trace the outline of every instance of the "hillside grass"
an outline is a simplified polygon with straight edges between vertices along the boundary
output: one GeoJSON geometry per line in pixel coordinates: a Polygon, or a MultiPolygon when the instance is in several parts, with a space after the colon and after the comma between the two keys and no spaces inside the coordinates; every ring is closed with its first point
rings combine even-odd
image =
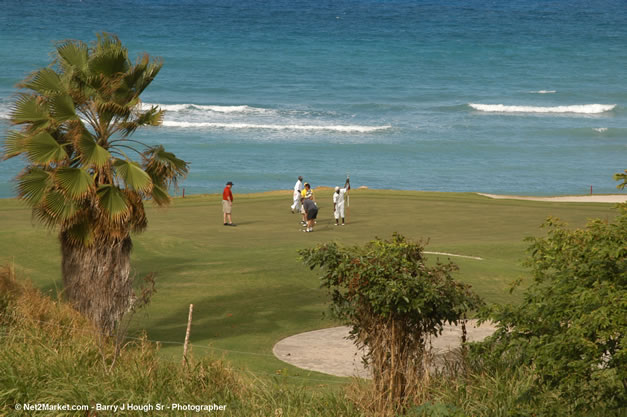
{"type": "MultiPolygon", "coordinates": [[[[525,256],[525,236],[544,234],[539,225],[549,216],[559,217],[574,227],[583,226],[589,218],[611,218],[616,214],[612,204],[540,202],[490,199],[473,194],[375,190],[351,190],[349,224],[344,227],[333,227],[331,190],[316,190],[320,211],[315,233],[302,233],[299,224],[300,216],[290,213],[291,191],[282,191],[235,196],[233,218],[238,227],[231,228],[222,226],[221,204],[219,195],[197,195],[176,199],[168,209],[148,209],[149,227],[145,233],[135,236],[132,264],[138,279],[150,272],[157,272],[157,291],[149,307],[135,317],[130,336],[137,336],[145,331],[149,340],[163,341],[159,355],[166,360],[180,360],[189,304],[195,304],[191,340],[195,357],[222,355],[236,367],[246,369],[251,376],[263,378],[279,376],[318,385],[333,387],[346,380],[295,368],[276,359],[272,354],[272,346],[282,338],[301,332],[338,324],[323,315],[327,307],[326,297],[318,287],[318,278],[298,260],[297,250],[331,240],[344,244],[362,244],[376,236],[387,238],[395,231],[413,239],[429,238],[428,250],[483,257],[482,261],[455,257],[450,259],[460,266],[459,279],[472,284],[474,289],[489,302],[506,303],[516,302],[517,293],[508,294],[509,283],[527,274],[519,263],[525,256]]],[[[37,287],[54,296],[61,290],[60,253],[56,232],[47,231],[33,221],[29,211],[20,201],[0,199],[0,264],[13,262],[20,275],[29,277],[37,287]]],[[[444,256],[430,255],[430,259],[447,260],[444,256]]]]}
{"type": "Polygon", "coordinates": [[[0,385],[0,416],[52,415],[57,416],[154,416],[183,416],[216,414],[227,416],[263,417],[268,416],[300,417],[309,416],[332,417],[338,416],[353,417],[362,416],[355,404],[347,400],[341,390],[310,390],[303,384],[284,383],[284,378],[261,379],[235,370],[227,361],[213,355],[189,356],[185,362],[164,359],[159,354],[159,345],[148,341],[143,337],[117,345],[112,338],[99,337],[97,329],[83,317],[64,302],[55,301],[16,276],[12,266],[0,266],[0,385]],[[39,404],[89,407],[83,410],[31,410],[27,408],[39,404]],[[186,407],[221,406],[220,410],[207,411],[186,407]],[[111,407],[128,407],[130,403],[135,408],[114,410],[111,407]]]}

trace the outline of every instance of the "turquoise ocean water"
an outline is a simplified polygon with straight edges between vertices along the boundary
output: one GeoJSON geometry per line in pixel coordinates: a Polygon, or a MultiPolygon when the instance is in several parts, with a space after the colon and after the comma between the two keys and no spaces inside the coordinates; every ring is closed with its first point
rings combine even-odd
{"type": "MultiPolygon", "coordinates": [[[[627,167],[627,3],[623,0],[570,1],[508,0],[498,1],[252,0],[115,0],[0,1],[0,136],[8,130],[8,114],[16,83],[33,70],[48,64],[55,41],[72,38],[92,41],[98,31],[115,32],[135,56],[144,52],[164,58],[165,67],[143,97],[146,103],[157,103],[167,110],[164,126],[137,132],[137,139],[162,144],[192,164],[190,174],[183,185],[188,193],[219,192],[228,179],[235,183],[234,192],[290,189],[299,173],[315,186],[341,184],[348,172],[354,184],[379,188],[528,194],[573,194],[617,192],[611,175],[627,167]]],[[[14,195],[11,178],[21,169],[23,160],[0,161],[0,198],[14,195]]]]}

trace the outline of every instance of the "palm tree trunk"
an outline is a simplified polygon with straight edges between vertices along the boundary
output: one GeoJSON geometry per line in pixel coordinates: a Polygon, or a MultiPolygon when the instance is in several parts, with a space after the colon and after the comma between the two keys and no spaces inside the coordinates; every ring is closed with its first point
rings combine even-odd
{"type": "Polygon", "coordinates": [[[133,280],[130,274],[130,255],[132,244],[130,235],[123,239],[105,239],[94,242],[89,246],[72,244],[60,234],[62,253],[62,271],[65,296],[77,310],[89,318],[104,334],[111,335],[115,329],[116,325],[129,309],[133,295],[133,280]]]}

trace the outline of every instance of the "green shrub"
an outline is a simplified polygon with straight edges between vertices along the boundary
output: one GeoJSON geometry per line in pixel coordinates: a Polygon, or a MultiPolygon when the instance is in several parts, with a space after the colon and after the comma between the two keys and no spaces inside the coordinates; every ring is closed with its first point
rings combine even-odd
{"type": "Polygon", "coordinates": [[[365,359],[371,367],[374,381],[374,395],[368,399],[374,412],[384,414],[396,409],[401,410],[424,390],[428,377],[428,360],[426,344],[428,338],[440,334],[445,323],[456,323],[463,319],[466,312],[480,305],[479,297],[470,291],[470,286],[454,280],[452,274],[458,268],[452,263],[428,266],[423,256],[423,245],[406,239],[397,233],[390,240],[375,239],[365,245],[345,248],[333,243],[324,244],[314,248],[300,251],[303,260],[312,269],[319,267],[323,273],[321,277],[322,286],[328,290],[332,300],[331,309],[333,314],[352,327],[351,334],[360,346],[367,347],[365,359]]]}
{"type": "Polygon", "coordinates": [[[530,238],[529,257],[526,263],[533,273],[533,283],[525,290],[523,302],[518,305],[494,306],[483,312],[483,317],[497,322],[499,328],[494,335],[476,349],[490,360],[511,367],[531,366],[537,379],[536,387],[528,393],[531,402],[553,397],[558,398],[565,409],[565,415],[607,414],[625,411],[627,382],[627,204],[619,207],[619,214],[613,223],[592,219],[585,229],[569,230],[557,220],[549,219],[545,225],[548,229],[548,236],[541,238],[530,238]]]}

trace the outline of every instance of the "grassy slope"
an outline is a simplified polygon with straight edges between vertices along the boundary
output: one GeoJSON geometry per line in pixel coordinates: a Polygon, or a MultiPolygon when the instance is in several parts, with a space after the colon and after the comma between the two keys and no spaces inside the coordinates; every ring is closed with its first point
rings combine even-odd
{"type": "MultiPolygon", "coordinates": [[[[452,258],[461,268],[459,278],[472,284],[477,292],[491,302],[510,302],[515,300],[507,291],[509,283],[525,273],[520,266],[526,245],[522,240],[525,236],[542,234],[538,227],[548,215],[556,216],[575,226],[582,226],[588,218],[614,216],[612,204],[595,204],[553,203],[490,199],[472,194],[362,190],[351,191],[350,224],[344,228],[332,226],[331,190],[317,190],[320,212],[315,234],[301,234],[297,216],[289,211],[291,192],[277,192],[248,195],[235,195],[234,220],[239,227],[229,229],[221,224],[221,205],[219,196],[194,196],[176,200],[170,208],[163,210],[149,209],[149,230],[134,239],[133,265],[139,278],[150,271],[157,271],[157,292],[150,307],[136,317],[134,328],[147,330],[150,339],[181,342],[184,336],[189,303],[194,303],[192,344],[256,354],[228,352],[228,359],[258,374],[275,374],[278,369],[288,369],[290,375],[312,377],[333,381],[330,377],[298,370],[275,359],[271,353],[272,345],[282,338],[299,332],[333,325],[332,321],[321,318],[326,305],[324,294],[319,290],[316,275],[298,263],[297,249],[332,240],[347,244],[362,243],[376,236],[387,237],[396,230],[412,238],[430,237],[429,250],[480,256],[484,261],[452,258]]],[[[33,224],[28,210],[15,200],[0,200],[0,262],[14,261],[17,268],[30,277],[39,287],[53,291],[60,286],[60,259],[56,235],[33,224]]],[[[181,351],[180,345],[164,344],[163,353],[178,359],[181,351]]],[[[195,355],[203,354],[204,349],[196,346],[195,355]]]]}

